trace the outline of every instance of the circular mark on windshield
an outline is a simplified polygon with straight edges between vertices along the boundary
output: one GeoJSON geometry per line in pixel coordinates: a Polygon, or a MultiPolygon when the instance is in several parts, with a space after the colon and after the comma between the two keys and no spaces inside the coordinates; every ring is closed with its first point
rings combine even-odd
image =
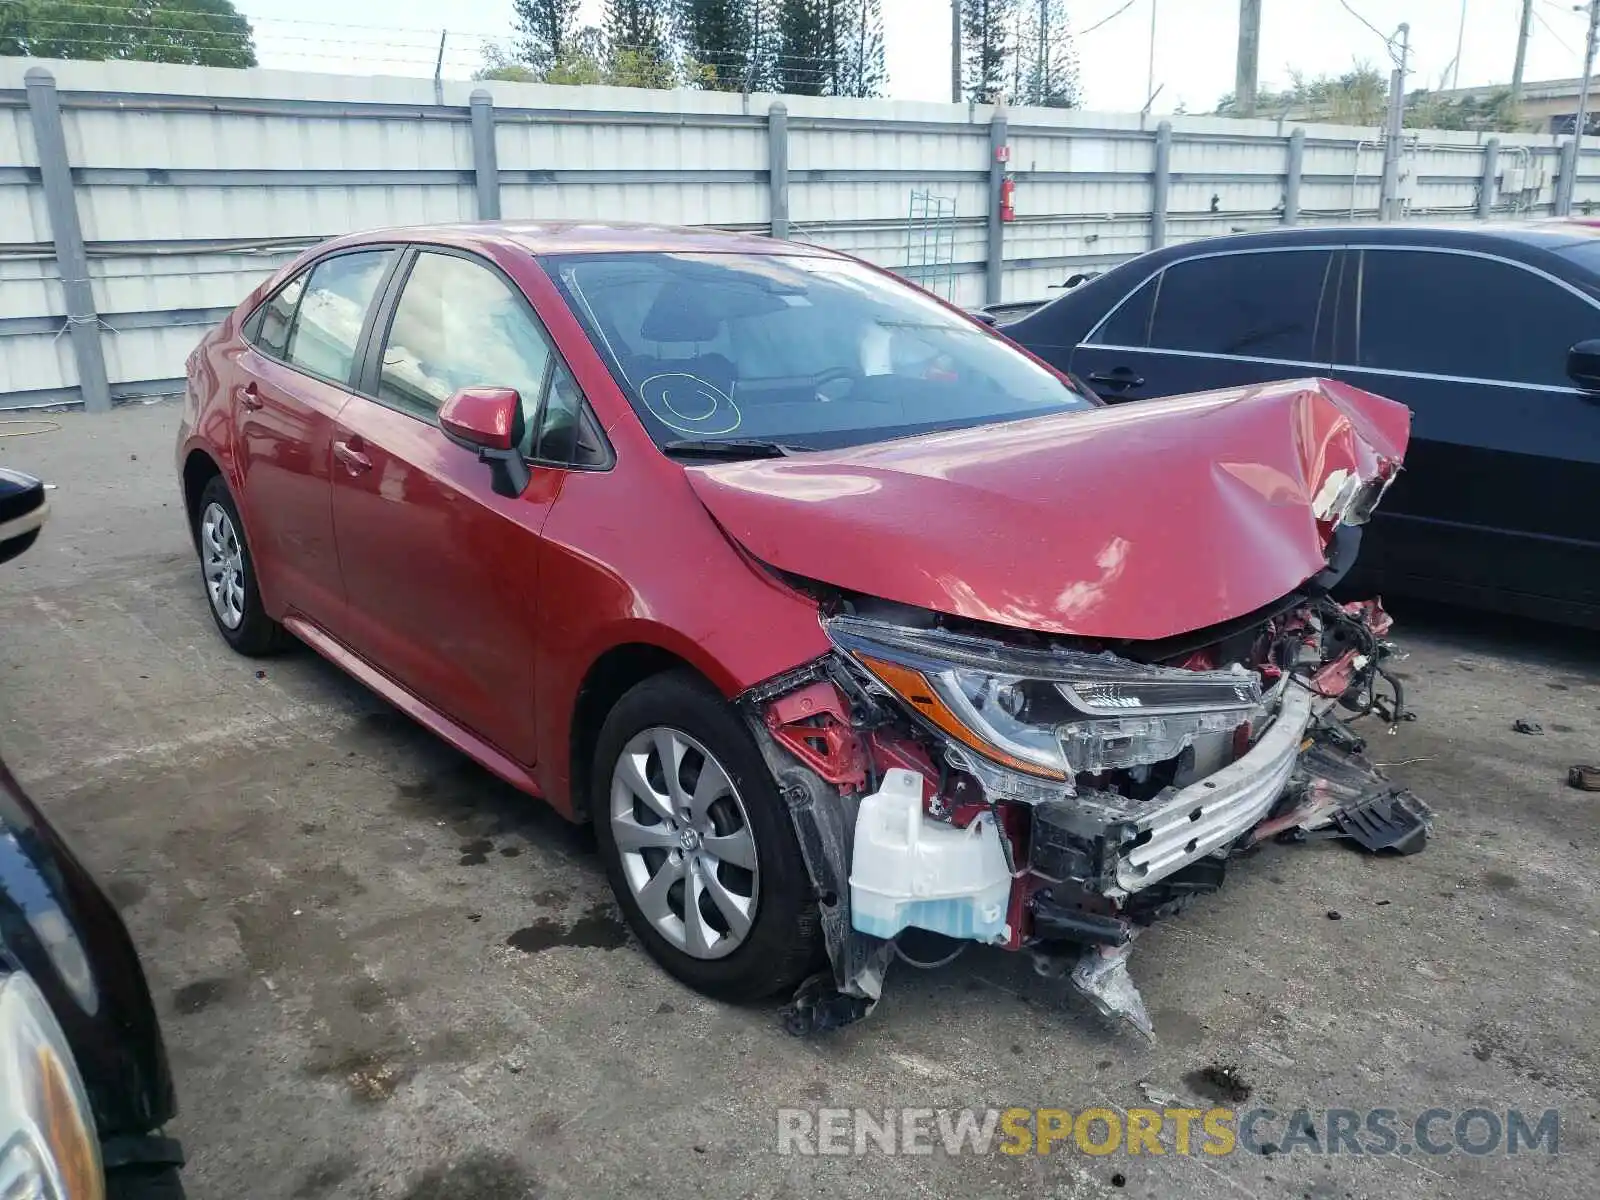
{"type": "Polygon", "coordinates": [[[716,437],[738,429],[743,415],[729,396],[707,381],[688,373],[663,373],[646,379],[639,387],[639,393],[650,413],[664,425],[676,432],[699,437],[716,437]]]}

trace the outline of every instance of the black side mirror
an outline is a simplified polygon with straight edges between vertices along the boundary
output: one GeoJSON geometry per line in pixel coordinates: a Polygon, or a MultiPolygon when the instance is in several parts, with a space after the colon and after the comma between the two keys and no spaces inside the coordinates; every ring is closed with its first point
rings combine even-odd
{"type": "Polygon", "coordinates": [[[992,328],[998,326],[998,320],[995,314],[982,310],[969,310],[968,315],[980,322],[992,328]]]}
{"type": "Polygon", "coordinates": [[[1589,391],[1600,392],[1600,339],[1589,339],[1578,343],[1569,350],[1567,362],[1567,374],[1580,387],[1589,391]]]}
{"type": "Polygon", "coordinates": [[[13,559],[28,549],[37,538],[47,513],[44,485],[39,481],[22,473],[0,468],[0,564],[13,559]]]}

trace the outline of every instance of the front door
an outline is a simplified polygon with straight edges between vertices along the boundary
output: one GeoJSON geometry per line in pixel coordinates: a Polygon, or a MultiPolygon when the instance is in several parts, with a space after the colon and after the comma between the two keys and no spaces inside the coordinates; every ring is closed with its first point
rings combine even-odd
{"type": "Polygon", "coordinates": [[[1474,252],[1370,246],[1352,253],[1352,284],[1359,287],[1358,321],[1341,320],[1338,377],[1406,404],[1413,411],[1413,432],[1405,469],[1375,515],[1359,564],[1391,588],[1519,609],[1519,596],[1585,607],[1600,604],[1600,405],[1566,376],[1566,356],[1571,345],[1600,335],[1600,307],[1549,276],[1518,263],[1474,252]]]}
{"type": "Polygon", "coordinates": [[[1330,358],[1322,313],[1337,286],[1337,250],[1311,248],[1210,253],[1174,262],[1129,295],[1074,351],[1070,368],[1108,402],[1167,396],[1327,372],[1330,358]]]}
{"type": "Polygon", "coordinates": [[[381,281],[396,252],[382,249],[334,255],[285,284],[250,318],[245,333],[250,345],[235,361],[232,378],[235,437],[243,493],[239,501],[267,609],[276,617],[292,608],[331,630],[340,627],[344,600],[330,504],[330,457],[335,419],[351,397],[349,386],[365,320],[381,281]]]}
{"type": "Polygon", "coordinates": [[[536,466],[524,495],[508,499],[491,491],[489,469],[471,452],[447,440],[437,426],[438,407],[459,387],[485,385],[515,388],[522,397],[526,424],[532,428],[553,362],[550,343],[527,302],[504,277],[481,260],[444,252],[418,252],[404,282],[363,387],[371,394],[353,400],[339,415],[333,441],[333,521],[349,609],[347,641],[350,647],[431,706],[525,765],[534,762],[532,683],[539,533],[565,475],[536,466]]]}

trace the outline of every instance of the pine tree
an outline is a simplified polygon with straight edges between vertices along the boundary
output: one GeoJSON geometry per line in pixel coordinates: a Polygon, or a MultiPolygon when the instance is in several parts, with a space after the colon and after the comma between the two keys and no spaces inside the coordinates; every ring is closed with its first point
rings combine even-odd
{"type": "Polygon", "coordinates": [[[604,32],[607,40],[610,82],[620,86],[670,87],[675,80],[667,40],[669,14],[667,0],[606,0],[604,32]]]}
{"type": "Polygon", "coordinates": [[[773,85],[778,91],[790,94],[815,96],[832,93],[837,74],[837,49],[835,13],[836,0],[780,0],[774,15],[773,85]]]}
{"type": "Polygon", "coordinates": [[[837,48],[836,53],[839,65],[837,83],[834,94],[851,97],[873,97],[881,95],[886,82],[886,72],[881,0],[837,0],[839,7],[837,48]]]}
{"type": "Polygon", "coordinates": [[[969,100],[979,103],[990,103],[1004,98],[1010,82],[1011,34],[1017,0],[963,0],[964,86],[969,100]]]}
{"type": "Polygon", "coordinates": [[[751,56],[759,25],[756,17],[760,8],[760,0],[677,0],[676,19],[677,34],[688,61],[686,65],[690,83],[694,86],[710,90],[739,91],[747,87],[753,75],[765,76],[765,66],[760,55],[751,56]]]}
{"type": "Polygon", "coordinates": [[[579,0],[513,0],[513,9],[517,27],[516,51],[519,58],[541,73],[553,70],[572,47],[577,30],[579,0]]]}
{"type": "Polygon", "coordinates": [[[1015,50],[1016,59],[1014,99],[1015,103],[1064,108],[1077,107],[1080,101],[1078,57],[1070,33],[1066,0],[1018,0],[1022,4],[1018,43],[1015,50]]]}

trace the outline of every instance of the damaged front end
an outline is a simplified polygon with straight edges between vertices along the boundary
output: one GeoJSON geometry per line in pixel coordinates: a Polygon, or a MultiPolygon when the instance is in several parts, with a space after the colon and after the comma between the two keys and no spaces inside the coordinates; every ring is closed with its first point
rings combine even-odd
{"type": "Polygon", "coordinates": [[[1042,974],[1065,974],[1100,1009],[1150,1034],[1149,1016],[1126,968],[1127,952],[1141,930],[1221,885],[1229,859],[1268,838],[1348,837],[1369,849],[1414,853],[1427,837],[1430,811],[1368,763],[1348,720],[1374,714],[1392,727],[1405,716],[1401,686],[1387,670],[1389,617],[1376,602],[1337,604],[1319,577],[1265,610],[1177,640],[1110,645],[990,626],[858,596],[820,597],[833,654],[746,694],[745,708],[788,804],[815,887],[834,969],[802,987],[789,1016],[795,1032],[826,1028],[861,1017],[876,1003],[900,933],[910,928],[1032,952],[1042,974]]]}

